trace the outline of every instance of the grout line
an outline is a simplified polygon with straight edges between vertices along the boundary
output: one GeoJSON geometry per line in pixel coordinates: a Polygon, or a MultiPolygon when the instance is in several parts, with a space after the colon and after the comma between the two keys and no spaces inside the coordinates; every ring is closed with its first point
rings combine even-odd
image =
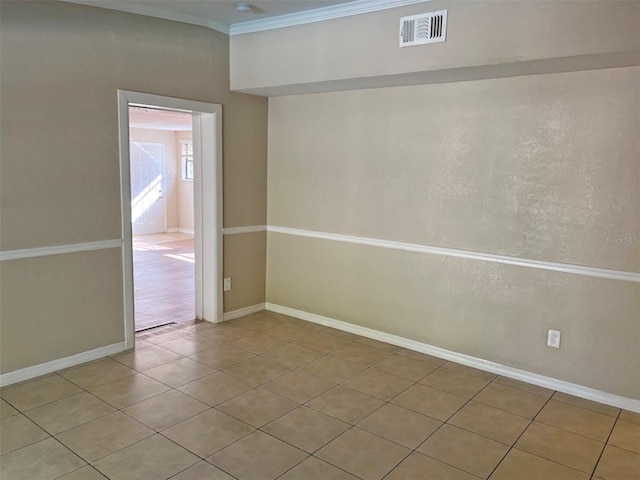
{"type": "MultiPolygon", "coordinates": [[[[94,464],[107,457],[129,448],[143,441],[144,441],[157,434],[158,433],[148,427],[152,432],[152,433],[129,444],[125,446],[111,452],[96,459],[92,462],[86,460],[82,457],[89,465],[94,466],[94,464]]],[[[78,453],[74,452],[76,455],[80,456],[78,453]]],[[[147,426],[143,424],[145,427],[147,426]]]]}
{"type": "MultiPolygon", "coordinates": [[[[201,457],[198,457],[198,461],[177,472],[169,477],[166,478],[166,480],[170,480],[173,479],[187,470],[195,466],[201,462],[204,461],[201,457]]],[[[184,447],[180,445],[178,445],[179,447],[184,449],[184,447]]]]}
{"type": "MultiPolygon", "coordinates": [[[[560,392],[554,391],[554,393],[550,399],[568,406],[581,409],[592,413],[601,415],[616,419],[617,420],[619,416],[624,409],[617,407],[609,406],[611,405],[601,404],[608,407],[618,409],[618,413],[614,416],[591,409],[585,406],[579,405],[565,401],[565,400],[555,398],[555,393],[562,393],[560,392]]],[[[593,403],[599,403],[598,401],[593,403]]]]}
{"type": "MultiPolygon", "coordinates": [[[[298,462],[281,474],[276,477],[276,479],[281,477],[294,468],[298,465],[305,461],[309,458],[313,456],[313,454],[311,454],[299,447],[292,444],[269,433],[265,431],[261,427],[256,430],[278,441],[286,444],[293,448],[302,452],[307,456],[298,462]]],[[[263,425],[265,426],[269,424],[263,425]]],[[[289,413],[291,412],[286,412],[289,413]]]]}
{"type": "MultiPolygon", "coordinates": [[[[407,458],[415,453],[415,449],[408,449],[409,453],[405,456],[392,468],[384,475],[383,479],[388,477],[396,468],[404,462],[407,458]]],[[[389,441],[388,438],[387,441],[389,441]]]]}
{"type": "MultiPolygon", "coordinates": [[[[353,476],[355,478],[361,478],[350,472],[336,465],[334,465],[327,461],[315,456],[315,454],[309,454],[306,458],[302,460],[284,472],[276,478],[276,480],[281,478],[299,465],[308,460],[312,458],[316,460],[329,465],[344,472],[349,475],[353,476]]],[[[284,441],[276,437],[274,437],[278,440],[284,441]]],[[[320,448],[316,450],[316,452],[321,449],[320,448]]],[[[339,436],[334,438],[338,438],[340,435],[339,436]]],[[[297,448],[299,447],[294,447],[297,448]]]]}
{"type": "MultiPolygon", "coordinates": [[[[4,456],[11,453],[36,444],[54,437],[54,436],[47,431],[39,425],[33,420],[22,413],[16,414],[22,416],[26,420],[37,427],[39,429],[43,431],[47,436],[46,438],[41,438],[21,446],[12,450],[7,451],[2,453],[2,456],[4,456]]],[[[5,418],[10,418],[16,416],[15,414],[5,418]]]]}
{"type": "MultiPolygon", "coordinates": [[[[87,466],[88,466],[97,471],[98,471],[99,474],[105,476],[100,471],[95,468],[92,464],[58,439],[54,436],[49,437],[53,439],[73,455],[81,459],[85,464],[70,472],[68,472],[62,475],[62,476],[67,475],[78,470],[87,466]]],[[[56,477],[59,478],[61,477],[56,477]]]]}
{"type": "Polygon", "coordinates": [[[620,419],[620,417],[622,410],[620,410],[614,422],[601,451],[595,464],[592,471],[591,476],[594,477],[595,473],[603,455],[605,450],[609,444],[609,441],[617,424],[620,419]]]}
{"type": "MultiPolygon", "coordinates": [[[[520,439],[527,431],[532,424],[534,420],[537,416],[544,408],[550,401],[551,397],[549,397],[535,415],[530,419],[529,424],[525,427],[521,433],[514,441],[500,461],[496,465],[487,478],[490,478],[504,460],[515,447],[515,446],[520,439]]],[[[538,455],[532,454],[541,458],[545,458],[538,455]]],[[[530,453],[529,451],[525,453],[530,453]]]]}

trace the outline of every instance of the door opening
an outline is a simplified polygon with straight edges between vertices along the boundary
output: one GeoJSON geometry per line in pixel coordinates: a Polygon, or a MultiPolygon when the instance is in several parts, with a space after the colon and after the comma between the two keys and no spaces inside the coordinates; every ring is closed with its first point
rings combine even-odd
{"type": "Polygon", "coordinates": [[[195,318],[195,285],[194,214],[193,189],[195,175],[193,151],[192,114],[168,110],[129,106],[129,146],[132,236],[133,248],[134,318],[136,332],[175,323],[192,322],[195,318]]]}
{"type": "Polygon", "coordinates": [[[191,281],[190,307],[193,317],[213,322],[222,321],[222,114],[220,105],[118,90],[119,114],[123,253],[124,314],[125,340],[128,348],[134,347],[134,330],[144,328],[147,319],[153,321],[154,310],[166,308],[162,317],[180,320],[186,310],[171,298],[172,290],[179,290],[191,281]],[[164,272],[165,278],[158,279],[163,285],[164,290],[153,292],[153,285],[143,285],[144,275],[152,273],[153,265],[146,265],[139,271],[135,269],[136,257],[154,256],[156,261],[170,259],[174,268],[164,272]],[[141,316],[145,309],[152,316],[143,321],[141,316]],[[189,251],[189,240],[193,246],[189,251]]]}

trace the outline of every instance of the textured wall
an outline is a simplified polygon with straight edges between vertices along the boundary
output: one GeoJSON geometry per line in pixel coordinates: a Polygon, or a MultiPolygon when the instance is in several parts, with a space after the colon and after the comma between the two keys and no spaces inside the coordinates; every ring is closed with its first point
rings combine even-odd
{"type": "Polygon", "coordinates": [[[509,255],[632,271],[640,271],[639,247],[632,245],[613,246],[602,241],[605,236],[640,236],[639,186],[640,68],[629,68],[422,86],[271,98],[270,103],[269,182],[269,224],[509,255]]]}
{"type": "MultiPolygon", "coordinates": [[[[610,243],[606,238],[640,238],[640,67],[624,68],[444,84],[270,98],[268,194],[269,225],[338,233],[546,261],[640,272],[640,246],[636,243],[610,243]]],[[[462,259],[403,252],[272,233],[268,236],[267,301],[424,341],[438,346],[634,398],[640,398],[640,382],[628,371],[640,369],[638,349],[640,308],[639,284],[462,259]],[[550,328],[562,329],[563,345],[560,351],[546,348],[546,331],[550,328]]]]}
{"type": "Polygon", "coordinates": [[[266,232],[239,234],[224,237],[224,277],[232,277],[232,290],[224,292],[224,301],[225,311],[232,311],[245,307],[260,304],[265,301],[266,263],[266,232]]]}
{"type": "MultiPolygon", "coordinates": [[[[227,227],[265,222],[267,100],[228,92],[228,37],[207,28],[60,2],[1,2],[1,7],[0,70],[2,171],[0,177],[0,242],[2,251],[121,238],[117,102],[117,88],[223,104],[224,178],[224,220],[227,227]],[[252,195],[238,194],[248,187],[252,195]]],[[[83,254],[91,268],[74,272],[73,282],[84,287],[74,295],[44,295],[40,287],[30,290],[30,285],[41,285],[41,279],[57,277],[62,265],[75,264],[75,255],[3,262],[1,301],[3,305],[1,340],[2,372],[37,364],[124,340],[121,259],[116,255],[104,274],[103,252],[83,254]],[[80,322],[93,334],[66,340],[80,322]],[[29,304],[28,310],[17,308],[16,298],[29,304]],[[42,342],[54,344],[55,348],[42,348],[42,342]],[[103,288],[89,288],[98,280],[103,288]],[[97,311],[92,316],[88,310],[93,305],[97,311]],[[25,338],[23,331],[34,334],[25,338]]],[[[253,254],[251,265],[242,251],[239,256],[226,254],[224,268],[239,276],[264,276],[265,259],[253,254]]],[[[264,287],[247,280],[243,283],[256,290],[242,293],[248,298],[264,298],[264,287]]],[[[224,241],[233,252],[234,237],[224,241]]],[[[53,291],[67,288],[62,281],[53,291]]]]}
{"type": "Polygon", "coordinates": [[[0,267],[0,281],[2,288],[0,305],[1,333],[0,363],[3,373],[36,365],[89,350],[123,341],[122,272],[121,263],[122,254],[120,249],[110,249],[93,252],[84,252],[8,261],[3,261],[0,267]]]}

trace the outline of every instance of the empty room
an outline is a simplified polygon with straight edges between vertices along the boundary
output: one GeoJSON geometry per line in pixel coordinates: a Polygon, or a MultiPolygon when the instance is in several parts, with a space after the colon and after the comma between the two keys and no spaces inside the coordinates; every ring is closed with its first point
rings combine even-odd
{"type": "Polygon", "coordinates": [[[71,1],[1,0],[0,9],[0,475],[3,480],[105,479],[336,480],[634,480],[640,477],[640,1],[452,0],[77,0],[71,1]],[[150,266],[170,265],[161,275],[150,266]]]}

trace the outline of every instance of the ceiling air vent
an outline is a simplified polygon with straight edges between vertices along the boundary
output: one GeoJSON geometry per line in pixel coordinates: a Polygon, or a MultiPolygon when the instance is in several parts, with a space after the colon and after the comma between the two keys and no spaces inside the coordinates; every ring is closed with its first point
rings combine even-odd
{"type": "Polygon", "coordinates": [[[404,17],[400,18],[400,47],[412,46],[440,42],[444,42],[446,38],[447,10],[446,10],[404,17]]]}

